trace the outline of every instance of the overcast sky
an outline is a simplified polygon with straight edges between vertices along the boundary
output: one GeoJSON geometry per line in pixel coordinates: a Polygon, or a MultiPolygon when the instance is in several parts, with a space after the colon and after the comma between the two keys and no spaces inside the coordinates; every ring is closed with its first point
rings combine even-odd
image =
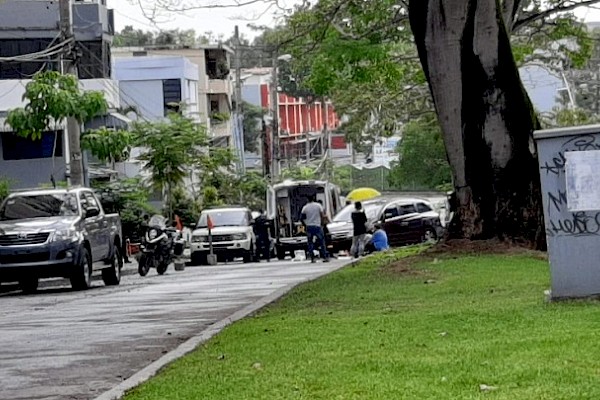
{"type": "MultiPolygon", "coordinates": [[[[256,5],[240,7],[216,9],[203,9],[181,13],[166,13],[159,16],[160,22],[157,26],[161,29],[193,29],[199,34],[210,31],[216,36],[220,34],[227,38],[233,35],[235,25],[239,26],[240,32],[245,36],[252,38],[258,34],[247,26],[250,25],[261,25],[274,26],[276,13],[274,8],[269,9],[264,3],[257,3],[256,5]]],[[[157,27],[152,25],[145,16],[138,5],[132,5],[138,1],[124,0],[107,0],[108,7],[115,10],[115,20],[116,28],[119,32],[125,25],[132,25],[137,28],[156,31],[157,27]]],[[[297,2],[293,0],[279,1],[290,6],[297,2]]],[[[203,0],[193,0],[199,4],[205,4],[210,2],[203,0]]],[[[216,0],[212,3],[226,2],[216,0]]]]}
{"type": "MultiPolygon", "coordinates": [[[[235,8],[213,9],[204,9],[186,12],[185,14],[164,14],[158,18],[162,21],[158,26],[162,29],[193,29],[199,34],[210,31],[216,36],[222,34],[226,38],[232,36],[235,25],[238,25],[242,34],[250,38],[258,34],[249,28],[248,24],[274,26],[275,9],[268,10],[265,4],[260,2],[254,5],[235,8]]],[[[125,25],[132,25],[137,28],[156,31],[157,27],[152,25],[145,17],[139,6],[131,4],[138,2],[134,0],[107,0],[109,8],[115,9],[115,18],[116,28],[120,31],[125,25]]],[[[581,7],[576,13],[578,17],[583,18],[587,21],[600,21],[600,10],[585,7],[581,7]]],[[[280,0],[281,3],[291,6],[299,0],[280,0]]],[[[210,2],[205,0],[193,0],[188,3],[206,4],[210,2]]],[[[212,3],[229,3],[236,0],[213,0],[212,3]]],[[[150,0],[143,0],[149,2],[150,0]]]]}

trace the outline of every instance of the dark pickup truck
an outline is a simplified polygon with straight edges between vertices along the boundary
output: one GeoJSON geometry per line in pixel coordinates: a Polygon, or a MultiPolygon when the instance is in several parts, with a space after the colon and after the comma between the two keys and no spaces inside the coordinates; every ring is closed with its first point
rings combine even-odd
{"type": "Polygon", "coordinates": [[[123,263],[121,243],[121,224],[118,214],[106,214],[96,196],[91,189],[79,187],[70,189],[56,189],[25,191],[10,194],[0,206],[0,282],[19,282],[21,289],[27,293],[37,290],[39,278],[62,277],[69,278],[73,289],[80,290],[90,288],[93,270],[101,270],[103,280],[106,285],[119,285],[123,263]]]}

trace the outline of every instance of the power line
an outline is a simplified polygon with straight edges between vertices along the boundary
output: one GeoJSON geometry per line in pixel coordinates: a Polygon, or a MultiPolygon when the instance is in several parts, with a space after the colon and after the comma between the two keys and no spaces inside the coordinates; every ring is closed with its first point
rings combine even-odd
{"type": "Polygon", "coordinates": [[[0,57],[0,63],[5,62],[30,62],[42,59],[43,61],[48,57],[54,56],[59,54],[63,52],[67,45],[74,41],[73,38],[69,38],[55,45],[52,45],[45,49],[41,51],[10,57],[0,57]]]}

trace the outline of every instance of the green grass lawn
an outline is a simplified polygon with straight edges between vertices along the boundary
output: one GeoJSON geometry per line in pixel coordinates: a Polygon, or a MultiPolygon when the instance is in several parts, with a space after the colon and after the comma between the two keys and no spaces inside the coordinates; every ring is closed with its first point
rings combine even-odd
{"type": "Polygon", "coordinates": [[[391,262],[419,249],[412,248],[367,258],[361,263],[302,286],[256,315],[234,324],[190,355],[172,364],[151,380],[127,395],[126,400],[159,399],[429,399],[600,399],[600,309],[596,301],[548,303],[543,292],[549,288],[549,267],[547,261],[532,254],[464,255],[416,257],[410,263],[404,258],[398,266],[391,262]],[[480,385],[492,386],[491,390],[481,389],[480,385]]]}

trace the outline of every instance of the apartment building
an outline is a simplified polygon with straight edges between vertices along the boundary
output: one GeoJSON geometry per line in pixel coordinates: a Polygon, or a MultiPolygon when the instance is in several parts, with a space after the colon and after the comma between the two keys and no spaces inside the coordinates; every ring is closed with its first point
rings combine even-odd
{"type": "MultiPolygon", "coordinates": [[[[40,140],[34,141],[17,136],[5,122],[9,110],[24,106],[22,98],[27,84],[33,75],[39,71],[60,69],[58,54],[35,60],[21,61],[7,61],[12,57],[26,55],[44,50],[57,43],[59,36],[59,2],[49,0],[4,0],[0,5],[0,175],[11,180],[11,186],[17,188],[33,187],[50,183],[51,176],[56,181],[65,181],[69,171],[68,142],[65,132],[65,126],[59,123],[49,127],[40,140]]],[[[78,62],[81,86],[85,90],[100,90],[104,93],[111,112],[86,124],[86,128],[105,126],[124,127],[129,121],[117,112],[120,107],[119,92],[117,82],[111,79],[111,59],[110,48],[114,31],[113,12],[106,7],[105,0],[74,0],[73,5],[73,20],[74,34],[79,56],[78,62]]]]}
{"type": "Polygon", "coordinates": [[[137,57],[146,60],[159,56],[170,56],[185,57],[198,68],[197,109],[197,115],[198,121],[206,126],[214,146],[233,147],[235,143],[234,136],[236,134],[232,116],[233,106],[233,84],[230,71],[232,50],[224,45],[202,45],[192,47],[170,46],[122,47],[113,48],[112,53],[115,60],[115,65],[119,65],[121,58],[131,59],[137,57]]]}

